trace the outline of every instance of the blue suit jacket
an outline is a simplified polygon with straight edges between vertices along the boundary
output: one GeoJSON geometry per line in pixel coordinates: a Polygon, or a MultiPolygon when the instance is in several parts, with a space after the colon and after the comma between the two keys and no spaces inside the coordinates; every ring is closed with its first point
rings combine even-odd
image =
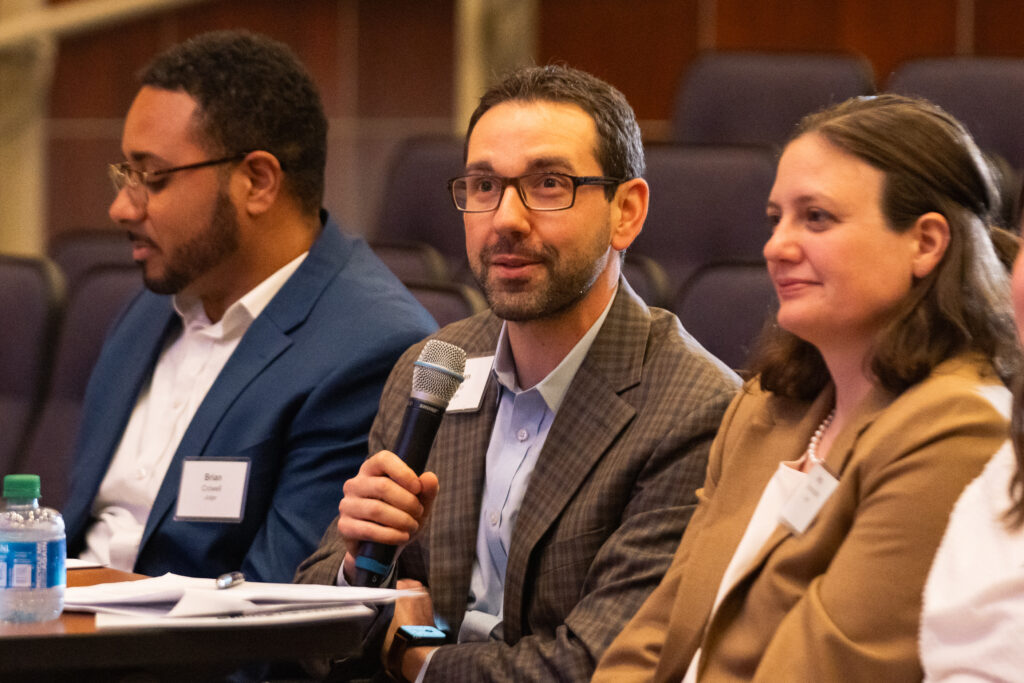
{"type": "MultiPolygon", "coordinates": [[[[208,392],[183,437],[164,478],[145,527],[134,571],[155,576],[169,571],[204,578],[240,568],[250,580],[289,582],[301,560],[311,553],[334,514],[344,481],[354,475],[367,453],[367,437],[388,372],[404,350],[436,329],[434,321],[361,239],[346,236],[323,214],[325,226],[302,264],[252,324],[208,392]],[[174,519],[183,460],[190,457],[246,458],[250,462],[247,493],[241,522],[187,522],[174,519]]],[[[182,327],[169,297],[144,291],[131,303],[115,325],[96,364],[85,396],[81,429],[75,451],[69,499],[64,509],[70,557],[82,551],[94,499],[142,388],[147,384],[167,337],[182,327]]]]}

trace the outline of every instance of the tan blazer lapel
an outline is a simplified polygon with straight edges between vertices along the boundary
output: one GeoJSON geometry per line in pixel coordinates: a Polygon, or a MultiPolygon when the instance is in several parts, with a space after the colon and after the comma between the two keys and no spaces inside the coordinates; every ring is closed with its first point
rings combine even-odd
{"type": "Polygon", "coordinates": [[[873,423],[876,418],[887,406],[891,404],[895,397],[883,389],[875,387],[868,395],[857,409],[849,423],[837,436],[825,460],[827,468],[836,476],[841,476],[853,452],[855,444],[863,432],[873,423]]]}
{"type": "MultiPolygon", "coordinates": [[[[785,437],[799,421],[796,417],[775,415],[768,411],[759,414],[739,416],[748,422],[749,442],[763,444],[757,451],[770,456],[754,458],[757,453],[733,453],[733,443],[722,444],[724,454],[711,499],[705,503],[707,510],[697,512],[705,518],[702,525],[689,527],[700,536],[690,539],[685,534],[682,544],[691,556],[698,556],[699,560],[686,563],[687,570],[680,583],[668,630],[668,636],[654,680],[667,680],[673,678],[669,672],[685,671],[694,653],[712,629],[714,622],[708,623],[719,584],[758,503],[765,484],[775,471],[782,454],[799,449],[799,438],[785,437]],[[779,430],[780,422],[791,426],[779,430]],[[734,543],[722,542],[726,539],[734,539],[734,543]]],[[[723,608],[728,601],[730,593],[723,600],[723,608]]],[[[771,538],[772,547],[778,542],[771,538]]]]}

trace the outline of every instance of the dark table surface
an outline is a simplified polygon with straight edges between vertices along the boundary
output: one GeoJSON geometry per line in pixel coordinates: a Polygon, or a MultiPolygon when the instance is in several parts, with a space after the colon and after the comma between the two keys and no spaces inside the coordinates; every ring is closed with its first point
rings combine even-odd
{"type": "MultiPolygon", "coordinates": [[[[291,624],[250,624],[211,628],[146,628],[126,630],[96,629],[94,614],[65,612],[58,620],[29,624],[0,624],[0,682],[9,680],[56,681],[188,681],[221,680],[244,663],[310,659],[333,659],[358,653],[366,620],[343,619],[291,624]]],[[[68,586],[80,586],[145,578],[139,575],[106,568],[68,570],[68,586]]]]}

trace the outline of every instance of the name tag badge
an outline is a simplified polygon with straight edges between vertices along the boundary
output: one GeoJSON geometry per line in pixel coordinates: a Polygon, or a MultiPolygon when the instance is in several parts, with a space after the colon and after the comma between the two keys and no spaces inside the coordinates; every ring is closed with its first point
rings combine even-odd
{"type": "Polygon", "coordinates": [[[194,458],[184,459],[175,516],[176,521],[238,522],[242,521],[250,464],[248,459],[194,458]]]}
{"type": "Polygon", "coordinates": [[[466,359],[465,369],[463,381],[449,403],[446,413],[460,412],[474,412],[480,409],[484,393],[490,374],[493,363],[494,355],[466,359]]]}
{"type": "Polygon", "coordinates": [[[838,486],[838,480],[821,465],[817,464],[810,470],[802,483],[786,502],[780,514],[780,522],[787,526],[795,535],[801,535],[807,530],[825,503],[838,486]]]}

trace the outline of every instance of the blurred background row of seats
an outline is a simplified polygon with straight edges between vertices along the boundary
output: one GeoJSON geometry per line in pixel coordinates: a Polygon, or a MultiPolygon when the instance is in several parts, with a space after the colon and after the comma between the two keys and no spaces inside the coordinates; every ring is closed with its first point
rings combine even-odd
{"type": "MultiPolygon", "coordinates": [[[[870,63],[856,55],[707,52],[697,58],[684,75],[677,94],[672,126],[672,140],[684,144],[729,144],[775,146],[785,142],[802,115],[851,97],[876,94],[870,63]]],[[[942,106],[966,125],[982,149],[1003,157],[1017,169],[1024,168],[1024,129],[1016,119],[1024,104],[1024,59],[988,57],[915,58],[900,65],[876,91],[924,97],[942,106]]]]}
{"type": "Polygon", "coordinates": [[[6,331],[4,348],[0,355],[0,467],[5,472],[21,470],[39,473],[46,483],[47,504],[62,505],[66,494],[67,462],[75,435],[87,381],[109,327],[121,309],[140,288],[138,269],[129,260],[127,265],[102,258],[94,265],[74,274],[73,286],[51,258],[0,256],[0,323],[6,331]]]}

